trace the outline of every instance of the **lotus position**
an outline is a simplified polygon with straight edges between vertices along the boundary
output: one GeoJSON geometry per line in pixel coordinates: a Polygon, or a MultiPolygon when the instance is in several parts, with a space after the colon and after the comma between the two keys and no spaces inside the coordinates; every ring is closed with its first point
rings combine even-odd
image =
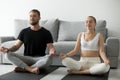
{"type": "Polygon", "coordinates": [[[95,32],[96,21],[95,17],[91,16],[88,16],[85,22],[86,30],[86,32],[80,32],[78,35],[75,47],[73,50],[65,54],[66,53],[62,53],[61,52],[60,57],[62,60],[62,64],[67,67],[69,68],[68,73],[71,74],[103,74],[109,71],[110,67],[109,62],[109,60],[106,55],[104,51],[104,42],[103,35],[100,33],[95,32]],[[79,48],[81,52],[80,53],[81,56],[79,61],[77,61],[71,58],[70,57],[76,54],[79,50],[79,48]],[[100,57],[102,58],[103,62],[101,62],[100,57]]]}
{"type": "Polygon", "coordinates": [[[53,45],[53,39],[50,32],[46,29],[39,25],[39,22],[41,18],[40,16],[40,12],[38,10],[34,9],[29,12],[29,19],[30,27],[23,29],[20,33],[18,37],[18,40],[16,42],[11,48],[7,48],[3,46],[0,47],[0,51],[6,53],[7,58],[14,64],[17,66],[14,71],[18,72],[21,71],[27,71],[32,73],[39,74],[40,72],[39,68],[43,68],[48,66],[52,63],[51,59],[52,61],[52,56],[55,55],[55,49],[53,45]],[[16,51],[20,48],[23,43],[24,45],[24,56],[14,53],[14,51],[16,51]],[[47,46],[49,50],[49,54],[47,55],[46,56],[45,52],[47,46]]]}

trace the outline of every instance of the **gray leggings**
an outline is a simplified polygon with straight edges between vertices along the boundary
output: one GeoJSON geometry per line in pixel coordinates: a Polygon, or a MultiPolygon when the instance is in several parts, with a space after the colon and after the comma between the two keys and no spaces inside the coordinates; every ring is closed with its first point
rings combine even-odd
{"type": "Polygon", "coordinates": [[[36,57],[24,56],[14,53],[10,52],[6,54],[6,56],[8,59],[9,60],[15,65],[19,67],[24,68],[26,66],[36,67],[43,68],[49,66],[51,63],[52,65],[52,57],[50,55],[46,55],[42,57],[36,57]]]}

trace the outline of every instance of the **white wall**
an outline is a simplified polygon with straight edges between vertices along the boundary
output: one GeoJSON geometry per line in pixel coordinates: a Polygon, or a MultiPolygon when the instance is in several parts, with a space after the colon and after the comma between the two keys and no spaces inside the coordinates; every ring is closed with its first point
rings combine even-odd
{"type": "Polygon", "coordinates": [[[57,18],[65,20],[84,20],[88,15],[92,15],[96,17],[98,19],[105,19],[107,22],[107,26],[109,30],[109,36],[115,36],[120,37],[120,31],[119,33],[120,25],[120,6],[120,0],[1,0],[0,3],[0,23],[0,36],[4,36],[13,35],[13,20],[18,18],[21,19],[28,19],[28,14],[31,9],[35,8],[40,10],[41,11],[42,19],[53,18],[57,18]]]}
{"type": "Polygon", "coordinates": [[[21,19],[28,19],[28,14],[31,9],[35,8],[40,10],[41,12],[42,19],[54,18],[58,18],[60,19],[72,21],[83,20],[88,16],[91,15],[95,16],[98,19],[103,19],[107,21],[107,25],[109,32],[109,36],[115,36],[120,38],[120,8],[120,0],[1,0],[0,3],[0,23],[0,36],[8,36],[8,35],[12,36],[14,32],[13,31],[13,20],[18,18],[21,19]]]}

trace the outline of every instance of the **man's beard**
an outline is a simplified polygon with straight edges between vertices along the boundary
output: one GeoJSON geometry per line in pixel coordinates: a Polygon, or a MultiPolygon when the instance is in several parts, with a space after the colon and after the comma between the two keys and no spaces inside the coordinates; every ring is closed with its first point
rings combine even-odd
{"type": "Polygon", "coordinates": [[[38,21],[34,22],[30,22],[31,25],[35,25],[38,24],[38,21]]]}

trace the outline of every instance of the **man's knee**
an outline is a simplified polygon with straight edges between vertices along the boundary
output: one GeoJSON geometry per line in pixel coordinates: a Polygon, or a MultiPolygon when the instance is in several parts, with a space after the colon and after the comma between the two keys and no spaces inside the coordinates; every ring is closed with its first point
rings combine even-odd
{"type": "Polygon", "coordinates": [[[48,66],[52,64],[53,57],[48,55],[46,57],[45,66],[48,66]]]}
{"type": "Polygon", "coordinates": [[[10,60],[14,55],[14,53],[9,53],[11,52],[5,54],[5,56],[6,58],[10,60]]]}

